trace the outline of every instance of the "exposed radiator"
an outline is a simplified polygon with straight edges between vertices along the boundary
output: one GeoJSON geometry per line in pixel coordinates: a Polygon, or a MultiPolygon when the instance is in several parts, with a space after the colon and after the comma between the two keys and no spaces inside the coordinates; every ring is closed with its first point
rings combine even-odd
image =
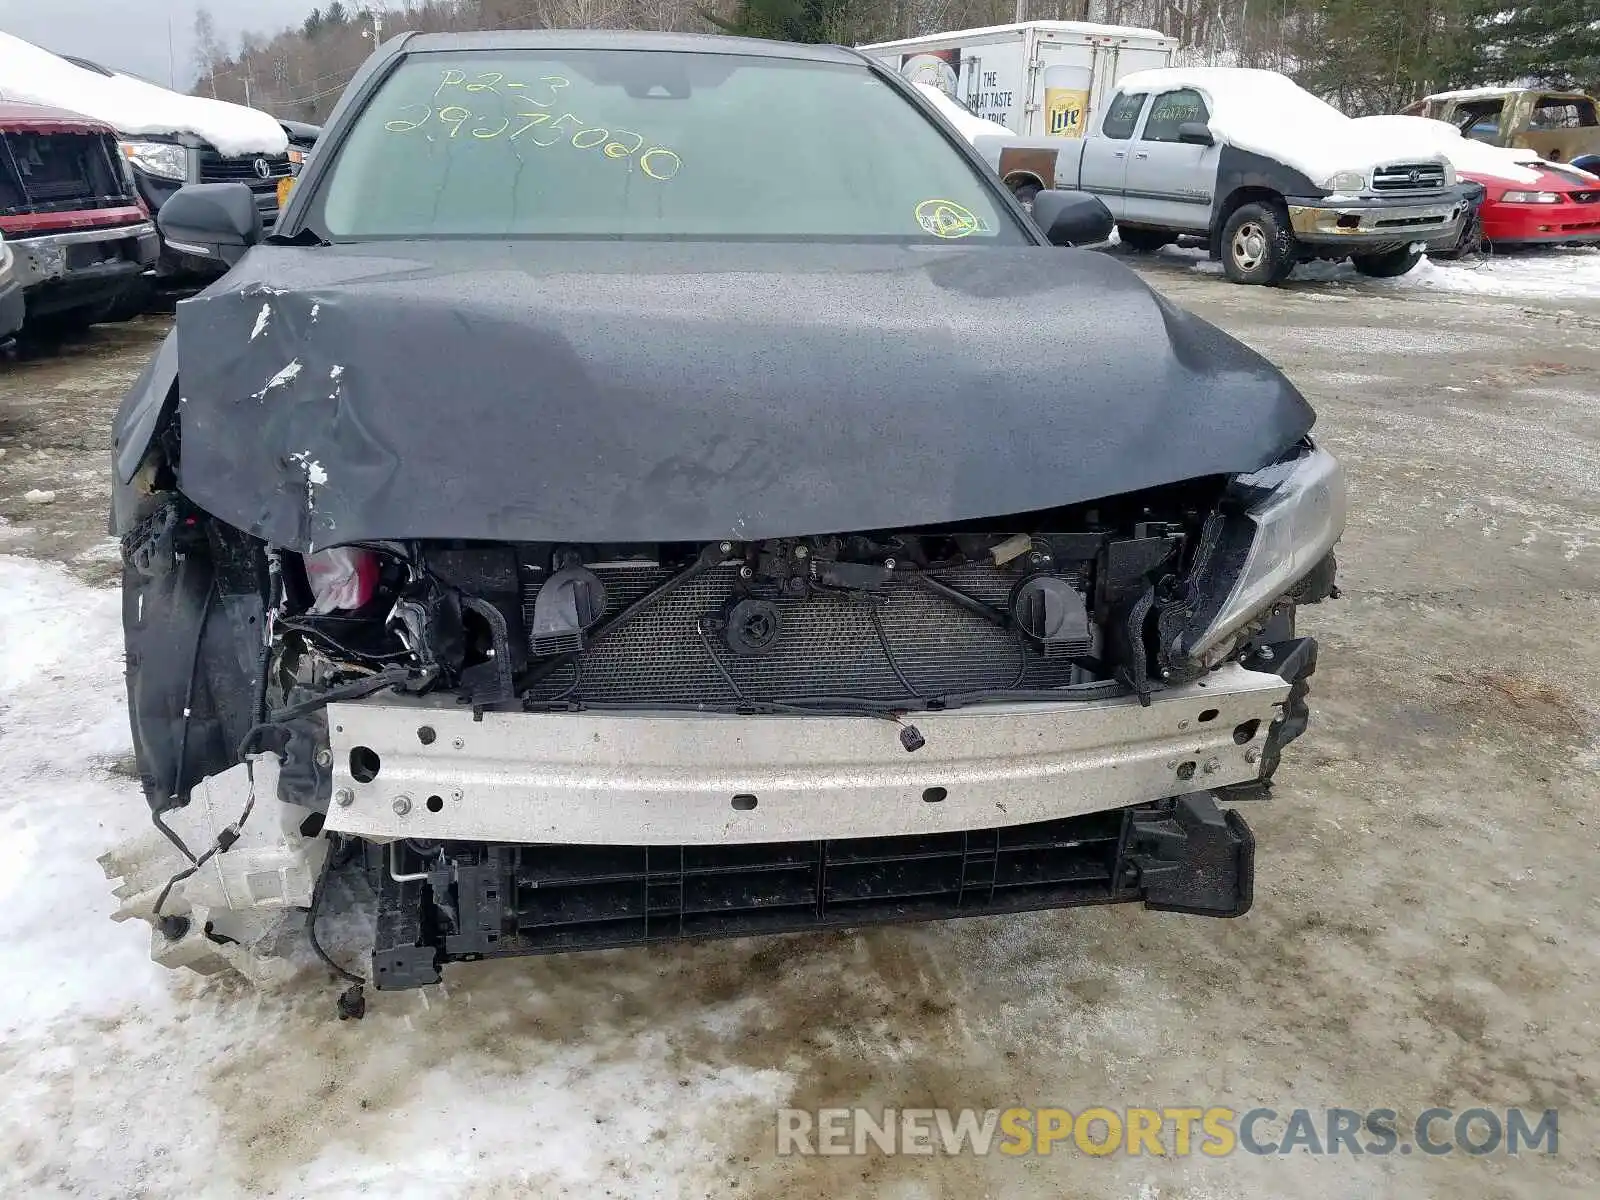
{"type": "MultiPolygon", "coordinates": [[[[908,694],[890,664],[866,606],[874,604],[893,658],[914,688],[924,696],[992,689],[1059,686],[1087,677],[1068,660],[1047,660],[1034,649],[1024,649],[1013,634],[909,581],[887,584],[872,601],[850,594],[774,599],[778,629],[770,647],[758,656],[737,655],[717,633],[700,635],[701,618],[723,611],[738,582],[737,566],[721,566],[677,589],[582,653],[575,668],[563,668],[535,689],[535,698],[570,696],[594,702],[651,701],[729,705],[739,700],[782,701],[805,697],[896,699],[908,694]]],[[[608,617],[668,579],[672,572],[655,566],[593,566],[606,587],[608,617]]],[[[1004,611],[1017,577],[988,566],[967,566],[938,573],[942,581],[1004,611]]]]}

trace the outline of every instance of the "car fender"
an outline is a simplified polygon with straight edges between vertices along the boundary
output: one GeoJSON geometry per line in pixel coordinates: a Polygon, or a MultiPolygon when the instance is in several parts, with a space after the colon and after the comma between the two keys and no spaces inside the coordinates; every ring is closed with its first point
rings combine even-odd
{"type": "Polygon", "coordinates": [[[121,402],[112,422],[113,470],[110,533],[121,536],[132,523],[139,498],[132,483],[156,437],[178,405],[178,355],[177,332],[173,329],[165,338],[121,402]]]}
{"type": "Polygon", "coordinates": [[[1322,196],[1328,194],[1301,172],[1272,158],[1225,143],[1218,158],[1211,224],[1212,241],[1216,242],[1228,217],[1240,204],[1260,200],[1269,194],[1278,198],[1290,196],[1322,196]]]}

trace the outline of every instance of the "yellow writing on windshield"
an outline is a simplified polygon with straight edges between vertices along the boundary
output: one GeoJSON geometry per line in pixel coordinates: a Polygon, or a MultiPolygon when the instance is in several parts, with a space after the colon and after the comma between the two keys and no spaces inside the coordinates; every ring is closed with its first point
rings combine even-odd
{"type": "Polygon", "coordinates": [[[915,217],[920,227],[934,236],[946,239],[957,239],[988,231],[987,224],[965,207],[948,199],[927,199],[916,205],[915,217]]]}
{"type": "MultiPolygon", "coordinates": [[[[502,72],[484,72],[473,76],[457,68],[444,69],[430,103],[405,104],[383,127],[391,133],[408,134],[426,128],[436,128],[444,139],[497,140],[548,147],[564,141],[579,150],[599,149],[608,160],[636,160],[642,173],[656,181],[670,181],[680,172],[684,161],[676,151],[658,144],[646,149],[647,137],[636,131],[590,124],[570,111],[553,117],[551,110],[563,91],[571,87],[571,81],[562,76],[543,76],[533,84],[508,80],[502,72]],[[490,94],[511,100],[524,111],[483,115],[462,103],[436,103],[458,90],[464,98],[490,94]]],[[[423,135],[432,140],[432,131],[423,135]]]]}

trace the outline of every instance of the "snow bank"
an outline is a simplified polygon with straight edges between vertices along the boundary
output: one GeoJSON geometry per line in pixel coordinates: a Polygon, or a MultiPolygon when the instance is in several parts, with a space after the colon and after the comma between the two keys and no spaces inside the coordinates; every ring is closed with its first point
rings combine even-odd
{"type": "Polygon", "coordinates": [[[226,155],[286,152],[288,142],[282,126],[270,115],[244,106],[181,94],[124,75],[104,76],[81,68],[12,35],[0,32],[0,98],[49,105],[83,114],[108,123],[124,135],[195,133],[226,155]]]}
{"type": "Polygon", "coordinates": [[[1482,261],[1439,265],[1425,259],[1415,270],[1394,283],[1433,290],[1515,298],[1600,301],[1600,248],[1563,247],[1493,255],[1482,261]]]}
{"type": "MultiPolygon", "coordinates": [[[[1519,252],[1505,253],[1453,263],[1436,263],[1425,257],[1409,274],[1382,281],[1361,275],[1350,262],[1317,261],[1296,266],[1287,286],[1293,289],[1308,285],[1305,290],[1356,288],[1364,292],[1401,292],[1423,290],[1512,299],[1600,302],[1600,247],[1552,247],[1519,252]]],[[[1187,263],[1192,272],[1221,278],[1222,265],[1211,261],[1204,248],[1170,246],[1159,251],[1157,256],[1179,264],[1187,263]]]]}
{"type": "Polygon", "coordinates": [[[1009,128],[976,116],[935,86],[924,83],[914,83],[914,87],[969,141],[973,141],[979,136],[994,136],[1009,138],[1016,136],[1009,128]]]}
{"type": "Polygon", "coordinates": [[[1339,171],[1367,171],[1386,163],[1430,160],[1439,157],[1432,134],[1397,130],[1378,136],[1278,73],[1247,68],[1163,68],[1129,74],[1118,82],[1119,90],[1160,92],[1185,87],[1197,88],[1207,97],[1212,131],[1228,143],[1272,158],[1302,172],[1318,186],[1339,171]]]}
{"type": "MultiPolygon", "coordinates": [[[[704,988],[702,971],[743,979],[731,944],[665,953],[645,950],[456,968],[442,987],[369,996],[369,1016],[358,1024],[333,1019],[334,984],[297,948],[298,974],[281,988],[254,990],[224,978],[207,981],[150,963],[147,926],[109,920],[116,903],[95,858],[115,844],[154,835],[138,784],[131,778],[118,593],[85,586],[56,565],[0,555],[0,898],[7,916],[0,952],[0,1196],[379,1196],[425,1200],[457,1195],[697,1196],[726,1188],[735,1151],[756,1149],[796,1082],[778,1050],[768,1060],[745,1049],[771,1013],[760,992],[728,999],[704,988]]],[[[353,963],[368,922],[332,907],[322,935],[332,952],[353,963]]]]}
{"type": "Polygon", "coordinates": [[[1521,165],[1540,163],[1538,151],[1524,148],[1501,148],[1464,137],[1451,123],[1421,117],[1380,115],[1354,119],[1354,123],[1384,138],[1418,136],[1430,138],[1438,152],[1448,158],[1457,170],[1527,184],[1538,184],[1542,170],[1521,165]]]}

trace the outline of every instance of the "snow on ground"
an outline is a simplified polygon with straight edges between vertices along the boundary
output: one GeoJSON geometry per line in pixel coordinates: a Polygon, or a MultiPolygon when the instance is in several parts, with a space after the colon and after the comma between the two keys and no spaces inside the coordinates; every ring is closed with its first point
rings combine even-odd
{"type": "MultiPolygon", "coordinates": [[[[1600,299],[1600,247],[1559,247],[1498,254],[1447,263],[1424,259],[1411,273],[1394,280],[1368,279],[1347,262],[1319,261],[1296,266],[1288,286],[1311,283],[1356,285],[1369,289],[1394,290],[1422,289],[1514,298],[1545,299],[1600,299]]],[[[1193,271],[1221,276],[1222,264],[1209,261],[1205,249],[1191,246],[1168,246],[1157,253],[1164,259],[1191,262],[1193,271]]]]}
{"type": "Polygon", "coordinates": [[[117,594],[84,586],[55,565],[0,555],[0,895],[8,915],[0,955],[0,1196],[328,1195],[370,1189],[380,1195],[535,1194],[704,1195],[712,1173],[727,1170],[712,1150],[739,1114],[767,1116],[792,1086],[787,1072],[727,1063],[694,1048],[738,1038],[747,1011],[742,1002],[669,1014],[626,1013],[630,971],[614,971],[599,996],[546,976],[543,997],[527,975],[481,968],[479,977],[448,990],[375,996],[366,1021],[341,1024],[333,1018],[334,985],[310,962],[279,992],[171,972],[148,961],[146,926],[110,922],[114,899],[94,860],[113,844],[148,829],[143,799],[130,773],[117,594]],[[571,993],[558,1013],[551,991],[571,993]]]}

